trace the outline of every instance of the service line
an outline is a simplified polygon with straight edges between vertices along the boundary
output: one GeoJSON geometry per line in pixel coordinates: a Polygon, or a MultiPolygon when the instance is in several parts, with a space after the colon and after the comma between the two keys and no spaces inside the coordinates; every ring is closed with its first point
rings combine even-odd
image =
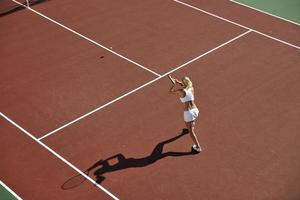
{"type": "Polygon", "coordinates": [[[40,140],[41,140],[52,135],[57,132],[77,122],[82,119],[83,119],[100,110],[108,106],[113,103],[122,99],[129,95],[134,93],[151,84],[172,73],[201,58],[215,51],[232,42],[246,35],[251,32],[251,30],[247,30],[247,31],[231,39],[212,49],[199,56],[198,56],[187,62],[181,65],[158,77],[148,82],[125,94],[91,111],[85,114],[56,129],[50,132],[39,138],[37,139],[40,140]]]}

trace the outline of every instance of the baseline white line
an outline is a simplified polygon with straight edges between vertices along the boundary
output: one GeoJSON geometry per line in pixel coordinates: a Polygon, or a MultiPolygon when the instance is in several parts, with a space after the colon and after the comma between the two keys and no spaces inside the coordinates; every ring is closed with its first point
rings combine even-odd
{"type": "Polygon", "coordinates": [[[18,195],[5,184],[0,180],[0,185],[1,185],[7,190],[18,200],[22,200],[22,198],[18,195]]]}
{"type": "Polygon", "coordinates": [[[293,24],[296,25],[300,26],[300,24],[294,21],[284,18],[268,12],[263,10],[258,9],[254,7],[250,6],[240,2],[238,2],[234,0],[229,0],[232,2],[240,5],[254,10],[265,14],[271,16],[285,21],[293,24]]]}
{"type": "Polygon", "coordinates": [[[224,46],[234,41],[247,34],[251,32],[251,30],[249,30],[220,45],[214,48],[195,58],[179,66],[159,77],[150,81],[143,85],[111,101],[97,108],[86,114],[81,116],[70,122],[50,132],[39,138],[37,139],[40,140],[41,140],[51,135],[52,135],[62,129],[73,124],[78,121],[98,111],[115,102],[118,101],[131,94],[151,84],[173,72],[201,58],[206,55],[211,53],[224,46]]]}
{"type": "Polygon", "coordinates": [[[300,47],[290,43],[274,37],[261,32],[256,30],[240,24],[232,21],[220,16],[214,14],[199,8],[189,4],[183,2],[178,0],[172,0],[175,2],[191,8],[204,13],[217,18],[227,22],[235,25],[252,31],[256,33],[264,36],[279,42],[295,48],[300,49],[300,47]]]}
{"type": "Polygon", "coordinates": [[[94,44],[95,45],[100,47],[123,59],[145,70],[159,77],[160,76],[161,76],[160,74],[153,71],[134,61],[112,50],[111,49],[104,46],[89,38],[81,34],[66,26],[54,20],[35,10],[30,7],[25,6],[19,2],[15,0],[10,0],[18,4],[40,16],[48,20],[65,29],[88,41],[94,44]]]}
{"type": "Polygon", "coordinates": [[[45,144],[40,141],[37,139],[30,133],[23,128],[8,117],[2,113],[0,113],[1,116],[13,125],[24,133],[32,139],[38,143],[62,161],[77,172],[83,176],[88,180],[107,194],[115,200],[119,200],[119,199],[102,186],[97,183],[91,178],[68,161],[61,156],[45,144]]]}

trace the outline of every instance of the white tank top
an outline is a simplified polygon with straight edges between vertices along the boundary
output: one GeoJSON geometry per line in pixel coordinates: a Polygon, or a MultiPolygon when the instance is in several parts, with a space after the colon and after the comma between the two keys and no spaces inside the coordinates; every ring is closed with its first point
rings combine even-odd
{"type": "Polygon", "coordinates": [[[194,100],[194,96],[192,90],[192,88],[187,88],[189,89],[184,89],[185,95],[185,97],[180,98],[181,102],[184,103],[189,101],[193,101],[194,100]]]}

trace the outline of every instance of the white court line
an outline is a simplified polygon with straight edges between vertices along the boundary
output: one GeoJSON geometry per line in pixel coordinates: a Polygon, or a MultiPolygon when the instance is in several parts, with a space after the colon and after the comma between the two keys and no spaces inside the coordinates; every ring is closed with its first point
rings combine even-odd
{"type": "Polygon", "coordinates": [[[122,99],[127,96],[157,81],[171,73],[178,70],[183,67],[203,57],[230,43],[251,32],[251,30],[249,30],[247,31],[220,45],[214,48],[195,58],[177,67],[161,76],[148,82],[145,84],[115,99],[97,108],[86,114],[81,116],[58,128],[50,132],[39,138],[37,139],[40,140],[41,140],[51,135],[52,135],[62,129],[69,126],[82,119],[100,110],[117,101],[122,99]]]}
{"type": "MultiPolygon", "coordinates": [[[[177,70],[197,60],[206,55],[211,53],[220,48],[251,32],[252,31],[266,36],[296,48],[300,48],[296,46],[274,38],[261,33],[257,31],[241,25],[238,26],[248,29],[248,31],[243,33],[232,39],[197,57],[170,71],[162,75],[152,71],[133,61],[111,50],[86,37],[67,27],[38,12],[28,7],[28,9],[37,14],[64,28],[77,35],[87,40],[96,45],[101,47],[114,54],[152,73],[159,77],[135,89],[128,93],[123,95],[108,103],[82,116],[55,130],[51,132],[52,134],[76,122],[109,105],[141,89],[146,86],[151,84],[156,81],[177,70]]],[[[98,184],[92,179],[73,165],[58,154],[46,145],[40,141],[42,139],[46,137],[44,136],[38,139],[34,137],[34,136],[14,122],[2,113],[0,113],[1,116],[34,140],[45,148],[58,158],[68,165],[98,187],[105,192],[114,199],[119,199],[113,195],[107,190],[105,188],[98,184]]],[[[20,4],[18,1],[12,0],[16,3],[20,4]]],[[[49,132],[46,136],[50,136],[49,132]]],[[[175,1],[178,2],[180,1],[175,1]]]]}
{"type": "Polygon", "coordinates": [[[1,185],[8,191],[18,200],[22,200],[22,198],[18,195],[5,184],[0,180],[0,185],[1,185]]]}
{"type": "Polygon", "coordinates": [[[204,13],[217,18],[227,22],[238,26],[252,31],[259,34],[269,38],[277,41],[287,45],[295,48],[300,49],[300,47],[295,45],[279,39],[266,34],[258,31],[254,29],[248,27],[232,21],[209,12],[194,6],[183,2],[178,0],[172,0],[175,2],[191,8],[204,13]]]}
{"type": "Polygon", "coordinates": [[[268,12],[264,11],[248,5],[244,4],[240,2],[238,2],[234,0],[229,0],[232,2],[240,5],[254,10],[268,15],[274,17],[285,21],[296,25],[300,26],[300,24],[294,21],[278,16],[268,12]]]}
{"type": "Polygon", "coordinates": [[[95,45],[100,47],[123,59],[153,74],[159,77],[161,75],[151,70],[136,62],[114,51],[109,48],[106,47],[87,37],[81,34],[66,26],[50,18],[35,10],[29,7],[25,6],[19,2],[15,0],[10,0],[24,7],[38,15],[48,20],[65,29],[88,41],[94,44],[95,45]]]}
{"type": "MultiPolygon", "coordinates": [[[[78,121],[107,106],[129,95],[130,94],[135,92],[152,83],[156,81],[165,76],[166,75],[155,74],[159,77],[135,89],[128,93],[121,96],[106,104],[101,106],[90,112],[66,124],[50,132],[39,138],[37,140],[41,140],[49,136],[66,127],[78,121]]],[[[289,43],[283,41],[268,35],[262,33],[245,26],[242,25],[231,21],[213,14],[190,5],[184,3],[179,1],[174,0],[175,2],[180,3],[182,4],[200,11],[218,18],[223,20],[241,27],[247,29],[247,30],[255,32],[270,38],[294,47],[300,49],[300,47],[298,47],[289,43]]],[[[74,31],[69,29],[63,25],[58,23],[44,15],[30,8],[27,8],[39,15],[53,22],[54,23],[59,25],[76,34],[78,34],[78,33],[74,31]]],[[[165,74],[168,74],[176,70],[173,70],[165,74]]],[[[17,1],[13,0],[11,0],[17,3],[19,3],[17,1]]],[[[84,36],[80,36],[84,38],[86,37],[84,36]]],[[[189,62],[187,63],[193,62],[193,60],[189,62]]],[[[180,68],[180,67],[181,66],[177,67],[180,68]]]]}
{"type": "Polygon", "coordinates": [[[2,113],[0,113],[1,116],[13,125],[24,133],[32,139],[38,143],[62,161],[77,172],[83,176],[88,180],[107,194],[115,200],[119,200],[119,199],[102,186],[97,183],[91,178],[72,164],[57,153],[45,144],[40,141],[36,138],[30,133],[13,121],[5,115],[2,113]]]}

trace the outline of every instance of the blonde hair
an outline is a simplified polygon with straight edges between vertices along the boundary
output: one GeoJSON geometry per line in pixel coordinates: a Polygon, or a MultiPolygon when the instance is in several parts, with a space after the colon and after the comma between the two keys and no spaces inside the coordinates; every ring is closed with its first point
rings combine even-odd
{"type": "Polygon", "coordinates": [[[186,76],[182,78],[183,83],[187,86],[185,87],[193,87],[192,81],[191,81],[189,77],[186,76]]]}

